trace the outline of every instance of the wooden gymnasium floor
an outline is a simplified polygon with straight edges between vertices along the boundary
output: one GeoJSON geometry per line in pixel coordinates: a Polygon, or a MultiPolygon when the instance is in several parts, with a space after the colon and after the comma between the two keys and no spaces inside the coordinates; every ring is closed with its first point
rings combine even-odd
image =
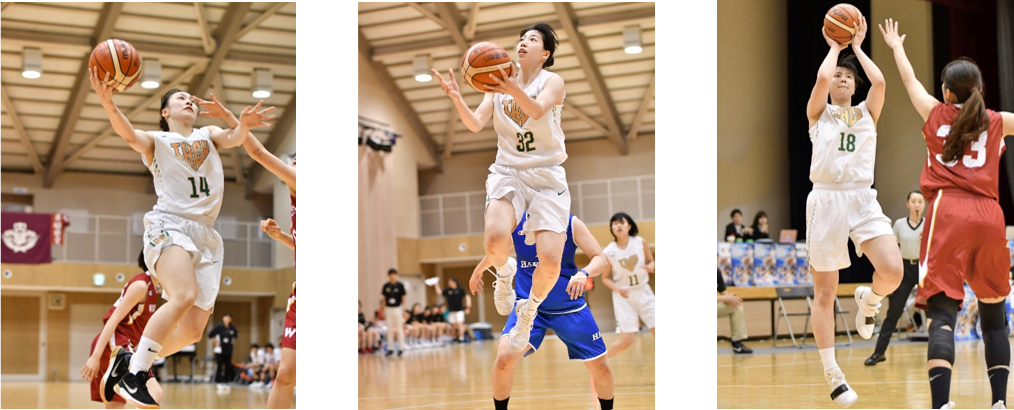
{"type": "MultiPolygon", "coordinates": [[[[485,341],[474,343],[407,351],[401,358],[376,355],[359,356],[358,409],[442,409],[451,410],[492,409],[491,369],[496,355],[496,341],[485,341]]],[[[516,366],[514,384],[510,400],[511,410],[538,409],[594,409],[599,404],[591,396],[589,374],[582,361],[569,361],[564,344],[554,337],[547,337],[537,353],[521,360],[516,366]]],[[[634,345],[609,361],[615,381],[615,406],[620,409],[653,409],[655,402],[655,342],[650,332],[641,332],[635,338],[634,345]]],[[[615,334],[608,334],[603,337],[607,346],[617,339],[615,334]]]]}
{"type": "MultiPolygon", "coordinates": [[[[103,404],[90,401],[89,384],[83,382],[4,382],[0,388],[0,408],[104,408],[103,404]]],[[[266,408],[269,390],[235,386],[227,392],[217,392],[215,383],[162,383],[165,394],[161,408],[214,408],[233,409],[266,408]]]]}
{"type": "MultiPolygon", "coordinates": [[[[812,338],[808,338],[809,347],[803,349],[787,348],[772,349],[770,340],[745,343],[756,351],[751,355],[732,355],[727,341],[718,342],[717,373],[717,408],[839,408],[829,398],[830,390],[822,375],[822,365],[812,338]]],[[[868,367],[863,362],[874,350],[875,334],[872,340],[857,339],[851,346],[836,346],[836,360],[860,398],[852,408],[930,408],[931,403],[926,364],[926,343],[893,339],[886,355],[887,361],[868,367]]],[[[950,399],[956,403],[956,408],[990,408],[990,392],[981,340],[955,342],[956,352],[950,399]]],[[[1014,384],[1008,387],[1008,399],[1014,398],[1014,384]]],[[[791,347],[791,341],[778,341],[791,347]]],[[[848,341],[843,337],[839,337],[838,342],[848,341]]]]}

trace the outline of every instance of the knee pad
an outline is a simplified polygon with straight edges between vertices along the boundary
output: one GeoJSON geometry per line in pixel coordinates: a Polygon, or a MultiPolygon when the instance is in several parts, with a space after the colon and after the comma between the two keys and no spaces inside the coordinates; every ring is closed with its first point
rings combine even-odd
{"type": "Polygon", "coordinates": [[[990,304],[979,301],[978,304],[981,327],[984,333],[990,330],[1006,330],[1007,323],[1006,319],[1005,304],[1003,301],[990,304]]]}
{"type": "Polygon", "coordinates": [[[989,304],[980,302],[979,305],[980,322],[982,330],[985,350],[985,356],[987,367],[991,369],[997,366],[1007,367],[1010,363],[1010,344],[1008,336],[1005,307],[1005,303],[1003,302],[989,304]]]}
{"type": "Polygon", "coordinates": [[[928,306],[929,328],[929,345],[926,357],[930,360],[939,359],[954,364],[954,329],[956,322],[956,317],[959,310],[960,302],[949,298],[944,294],[940,293],[930,298],[927,302],[928,306]]]}

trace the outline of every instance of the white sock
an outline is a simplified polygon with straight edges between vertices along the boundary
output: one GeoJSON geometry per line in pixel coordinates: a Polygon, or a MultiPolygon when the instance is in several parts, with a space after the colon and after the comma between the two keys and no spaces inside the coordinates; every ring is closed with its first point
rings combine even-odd
{"type": "Polygon", "coordinates": [[[152,366],[162,348],[160,344],[146,337],[142,336],[135,353],[131,358],[129,372],[134,374],[144,371],[148,371],[152,366]]]}
{"type": "Polygon", "coordinates": [[[823,366],[825,371],[827,371],[838,367],[836,362],[834,348],[830,346],[830,348],[821,349],[818,351],[820,355],[823,366]]]}
{"type": "Polygon", "coordinates": [[[885,297],[877,294],[876,294],[871,288],[870,293],[867,297],[868,303],[870,305],[876,305],[880,303],[884,298],[885,297]]]}
{"type": "Polygon", "coordinates": [[[497,276],[502,278],[506,278],[506,273],[510,272],[509,271],[509,260],[508,258],[502,266],[496,267],[497,272],[497,276]],[[501,275],[501,273],[502,272],[505,274],[501,275]]]}
{"type": "Polygon", "coordinates": [[[530,294],[531,296],[529,300],[527,305],[527,309],[532,310],[536,310],[541,303],[543,302],[545,298],[538,298],[533,295],[530,294]]]}

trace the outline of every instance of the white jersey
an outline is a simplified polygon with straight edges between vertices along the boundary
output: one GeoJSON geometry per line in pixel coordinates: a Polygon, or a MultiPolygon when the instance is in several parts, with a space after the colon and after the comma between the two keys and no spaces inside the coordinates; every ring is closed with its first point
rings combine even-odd
{"type": "Polygon", "coordinates": [[[865,101],[853,107],[841,107],[828,104],[815,125],[809,129],[809,135],[813,146],[810,173],[810,180],[814,183],[832,183],[836,184],[853,183],[871,186],[873,182],[876,147],[876,127],[865,101]]]}
{"type": "MultiPolygon", "coordinates": [[[[493,118],[494,128],[498,136],[498,149],[495,164],[511,167],[543,167],[561,165],[567,158],[564,143],[564,136],[561,126],[563,103],[553,106],[544,116],[537,120],[531,119],[521,108],[510,95],[495,93],[493,99],[493,118]]],[[[526,94],[534,99],[541,93],[547,80],[556,74],[542,69],[534,80],[524,90],[526,94]]]]}
{"type": "Polygon", "coordinates": [[[621,249],[614,240],[603,251],[610,263],[611,267],[611,278],[619,287],[626,288],[638,287],[647,283],[649,279],[647,271],[644,269],[645,259],[643,239],[639,236],[630,236],[626,248],[621,249]]]}
{"type": "Polygon", "coordinates": [[[187,139],[178,133],[157,131],[152,131],[154,143],[154,161],[149,165],[142,155],[142,160],[153,175],[155,189],[159,198],[153,210],[178,216],[202,223],[212,227],[221,209],[224,186],[224,176],[221,159],[206,126],[196,130],[187,139]]]}

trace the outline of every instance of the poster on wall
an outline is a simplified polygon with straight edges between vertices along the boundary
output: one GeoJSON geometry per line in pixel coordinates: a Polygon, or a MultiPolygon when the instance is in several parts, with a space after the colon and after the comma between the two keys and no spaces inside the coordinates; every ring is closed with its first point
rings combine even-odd
{"type": "Polygon", "coordinates": [[[957,315],[956,325],[954,331],[954,336],[955,340],[970,340],[980,338],[980,331],[977,331],[978,317],[978,310],[977,301],[974,293],[969,286],[965,285],[964,290],[965,294],[962,306],[957,315]]]}
{"type": "Polygon", "coordinates": [[[732,276],[731,244],[726,242],[719,242],[717,250],[718,258],[718,269],[726,285],[733,285],[732,276]]]}
{"type": "Polygon", "coordinates": [[[795,243],[796,255],[796,273],[795,284],[800,285],[813,286],[813,281],[812,274],[809,268],[807,249],[806,243],[795,243]]]}
{"type": "Polygon", "coordinates": [[[731,246],[731,262],[733,274],[733,285],[738,287],[751,286],[754,267],[753,245],[745,243],[733,243],[731,246]]]}
{"type": "Polygon", "coordinates": [[[51,249],[51,232],[53,224],[52,216],[48,214],[3,212],[0,227],[2,234],[2,252],[0,252],[0,260],[5,263],[14,263],[31,264],[48,263],[52,262],[51,249]]]}
{"type": "Polygon", "coordinates": [[[775,278],[776,264],[775,259],[774,244],[770,243],[754,243],[754,286],[775,286],[775,278]]]}
{"type": "Polygon", "coordinates": [[[778,243],[774,245],[775,247],[775,262],[776,266],[775,285],[784,286],[795,285],[797,260],[795,245],[790,243],[778,243]]]}

